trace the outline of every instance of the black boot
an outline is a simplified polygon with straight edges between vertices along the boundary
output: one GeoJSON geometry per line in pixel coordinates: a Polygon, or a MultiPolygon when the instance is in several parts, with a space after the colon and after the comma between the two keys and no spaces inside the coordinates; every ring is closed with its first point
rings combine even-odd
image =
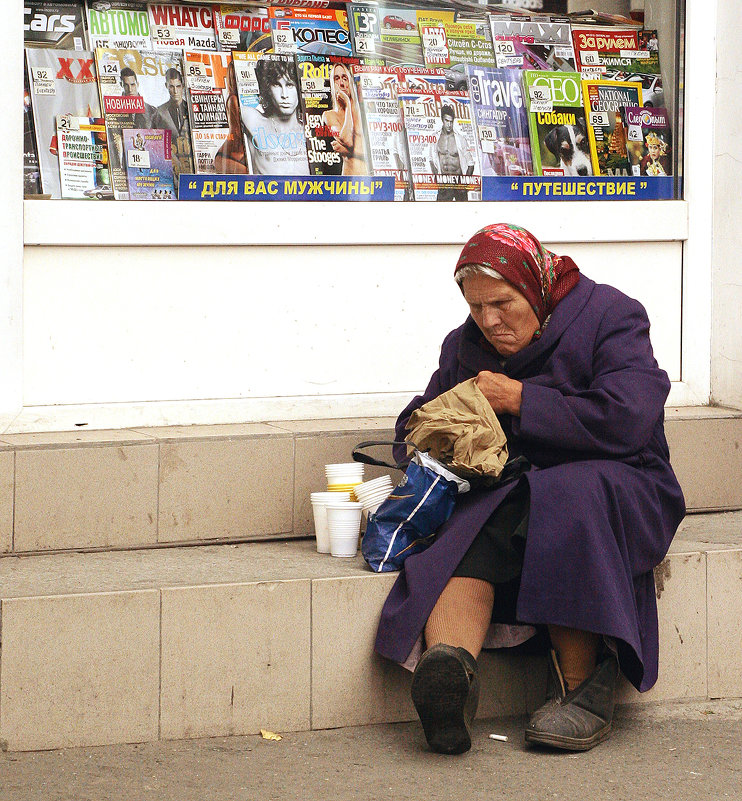
{"type": "Polygon", "coordinates": [[[552,688],[551,698],[532,715],[525,732],[526,741],[574,751],[588,750],[609,737],[612,726],[618,668],[616,657],[612,654],[606,655],[589,677],[573,690],[568,693],[554,650],[550,655],[550,668],[552,688]]]}
{"type": "Polygon", "coordinates": [[[413,703],[420,718],[428,744],[433,751],[448,754],[459,754],[471,749],[471,726],[476,712],[479,695],[479,684],[476,660],[467,650],[439,643],[423,653],[413,676],[411,691],[413,703]]]}

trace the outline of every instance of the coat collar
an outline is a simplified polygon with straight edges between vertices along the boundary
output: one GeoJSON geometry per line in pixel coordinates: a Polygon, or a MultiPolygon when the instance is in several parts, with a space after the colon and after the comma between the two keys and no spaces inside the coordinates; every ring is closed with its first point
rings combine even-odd
{"type": "Polygon", "coordinates": [[[530,363],[552,348],[588,302],[596,283],[582,274],[578,283],[556,307],[542,336],[511,357],[503,360],[495,350],[485,339],[470,315],[462,327],[462,334],[459,344],[458,357],[461,365],[475,374],[483,370],[489,370],[493,372],[503,372],[509,375],[518,375],[523,373],[530,363]]]}

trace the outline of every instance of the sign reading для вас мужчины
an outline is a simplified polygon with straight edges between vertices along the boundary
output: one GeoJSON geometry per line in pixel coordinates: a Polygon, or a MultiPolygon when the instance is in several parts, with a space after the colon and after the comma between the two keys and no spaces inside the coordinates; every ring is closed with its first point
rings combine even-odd
{"type": "Polygon", "coordinates": [[[181,200],[310,200],[333,201],[394,201],[394,177],[350,176],[315,176],[297,177],[273,176],[194,175],[180,175],[179,196],[181,200]]]}

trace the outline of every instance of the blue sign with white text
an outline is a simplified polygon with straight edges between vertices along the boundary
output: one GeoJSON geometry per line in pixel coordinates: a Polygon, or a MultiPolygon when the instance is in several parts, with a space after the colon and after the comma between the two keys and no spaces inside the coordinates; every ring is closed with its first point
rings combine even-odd
{"type": "Polygon", "coordinates": [[[634,177],[588,176],[567,177],[563,176],[531,176],[527,177],[486,176],[482,177],[482,199],[490,201],[550,200],[645,200],[674,199],[674,178],[670,176],[638,176],[634,177]]]}
{"type": "Polygon", "coordinates": [[[368,176],[306,176],[302,177],[225,175],[188,175],[180,174],[179,200],[232,200],[241,201],[302,200],[333,201],[394,201],[395,179],[391,176],[376,177],[368,176]]]}

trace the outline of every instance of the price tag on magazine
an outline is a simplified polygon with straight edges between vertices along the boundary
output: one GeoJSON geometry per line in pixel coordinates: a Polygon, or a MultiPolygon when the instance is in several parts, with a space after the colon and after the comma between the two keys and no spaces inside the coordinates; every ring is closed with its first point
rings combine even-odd
{"type": "Polygon", "coordinates": [[[554,51],[555,57],[565,59],[569,59],[573,57],[573,52],[572,48],[563,46],[555,46],[554,51]]]}
{"type": "Polygon", "coordinates": [[[128,165],[130,168],[149,169],[150,167],[150,155],[148,151],[144,150],[140,150],[136,149],[129,150],[127,156],[128,165]]]}
{"type": "Polygon", "coordinates": [[[448,54],[446,35],[444,28],[436,26],[423,26],[422,31],[422,37],[423,45],[427,60],[435,60],[429,56],[435,57],[442,53],[448,54]]]}
{"type": "Polygon", "coordinates": [[[494,48],[497,67],[510,67],[523,65],[523,56],[516,54],[515,46],[513,42],[509,40],[496,40],[494,43],[494,48]]]}
{"type": "Polygon", "coordinates": [[[534,85],[529,87],[529,94],[530,100],[529,111],[534,112],[544,113],[553,111],[553,102],[551,90],[549,86],[541,85],[534,85]]]}
{"type": "Polygon", "coordinates": [[[581,51],[580,58],[581,65],[593,67],[600,66],[602,61],[598,51],[586,51],[581,51]]]}
{"type": "Polygon", "coordinates": [[[106,61],[100,64],[99,71],[101,76],[110,76],[115,78],[119,76],[121,68],[118,61],[110,60],[112,61],[106,61]]]}
{"type": "Polygon", "coordinates": [[[589,119],[589,124],[593,127],[609,126],[609,116],[607,112],[590,112],[589,119]]]}
{"type": "Polygon", "coordinates": [[[497,138],[497,128],[486,126],[481,126],[479,129],[480,143],[482,152],[487,153],[494,153],[495,149],[495,142],[497,138]]]}
{"type": "Polygon", "coordinates": [[[156,26],[152,26],[151,29],[151,36],[153,40],[169,40],[174,38],[172,29],[170,27],[156,26]]]}
{"type": "Polygon", "coordinates": [[[357,34],[355,37],[355,43],[356,53],[361,54],[376,53],[375,44],[375,40],[372,34],[357,34]]]}
{"type": "Polygon", "coordinates": [[[244,86],[246,92],[257,92],[258,90],[254,62],[249,62],[233,59],[236,80],[240,86],[244,86]]]}
{"type": "Polygon", "coordinates": [[[58,131],[80,131],[80,123],[79,118],[69,114],[58,115],[57,120],[57,127],[58,131]]]}
{"type": "Polygon", "coordinates": [[[645,60],[650,58],[650,52],[647,50],[621,50],[619,55],[623,58],[627,58],[637,60],[645,60]]]}
{"type": "Polygon", "coordinates": [[[643,137],[642,130],[641,126],[635,125],[629,125],[627,129],[627,140],[634,142],[643,142],[643,137]]]}
{"type": "Polygon", "coordinates": [[[302,91],[311,92],[321,92],[326,90],[329,88],[328,84],[329,82],[323,78],[301,78],[301,85],[302,91]]]}
{"type": "Polygon", "coordinates": [[[219,30],[219,43],[227,45],[236,46],[240,44],[240,34],[238,30],[223,28],[219,30]]]}
{"type": "Polygon", "coordinates": [[[292,53],[294,50],[292,38],[290,31],[285,31],[273,30],[273,40],[275,52],[280,53],[292,53]]]}

